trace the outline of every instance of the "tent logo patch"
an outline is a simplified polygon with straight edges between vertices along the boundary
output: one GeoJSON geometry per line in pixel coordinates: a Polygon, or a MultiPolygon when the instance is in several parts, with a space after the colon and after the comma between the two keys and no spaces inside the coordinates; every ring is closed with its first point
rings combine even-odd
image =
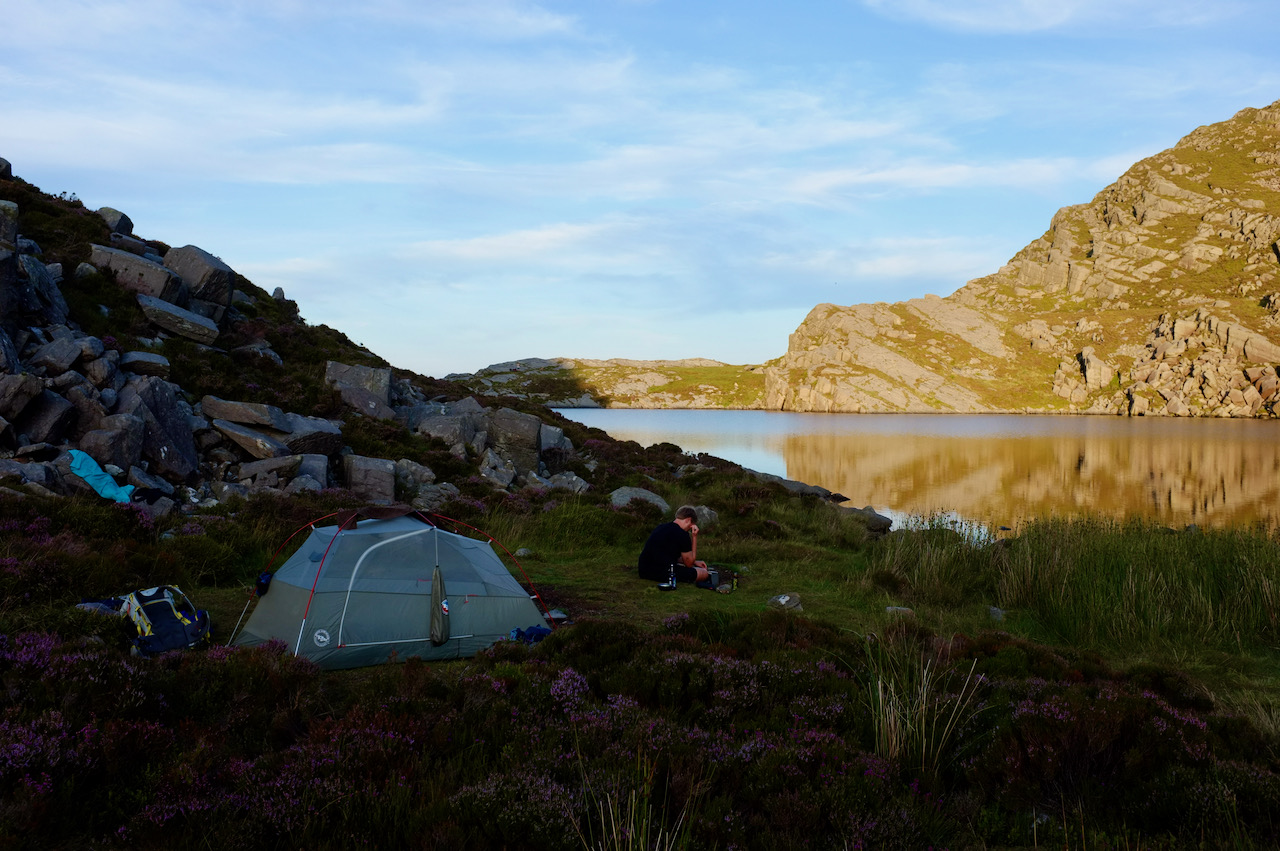
{"type": "Polygon", "coordinates": [[[444,615],[447,616],[449,615],[449,604],[447,599],[443,599],[441,602],[441,610],[444,615]]]}
{"type": "Polygon", "coordinates": [[[324,629],[317,629],[313,635],[313,640],[317,647],[326,647],[330,642],[331,638],[329,633],[324,629]]]}

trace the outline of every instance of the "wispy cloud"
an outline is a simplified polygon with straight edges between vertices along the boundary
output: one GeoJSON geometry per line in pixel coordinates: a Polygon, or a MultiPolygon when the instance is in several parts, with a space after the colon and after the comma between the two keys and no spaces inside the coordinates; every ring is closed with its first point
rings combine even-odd
{"type": "Polygon", "coordinates": [[[1210,4],[1192,0],[963,0],[861,0],[868,9],[889,17],[919,21],[935,27],[963,32],[1021,34],[1068,28],[1090,27],[1097,34],[1099,25],[1122,21],[1139,28],[1154,26],[1191,28],[1234,17],[1242,12],[1242,4],[1226,0],[1210,4]]]}

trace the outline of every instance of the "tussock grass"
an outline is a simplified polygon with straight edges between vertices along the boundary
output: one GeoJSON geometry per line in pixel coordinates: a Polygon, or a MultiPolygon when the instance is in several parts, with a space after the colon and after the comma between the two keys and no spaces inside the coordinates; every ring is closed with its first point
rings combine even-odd
{"type": "Polygon", "coordinates": [[[1280,543],[1266,536],[1228,530],[1174,532],[1146,524],[1084,520],[1072,522],[1048,521],[1032,524],[1013,543],[991,552],[998,605],[1027,613],[1047,634],[1064,643],[1104,648],[1195,646],[1227,652],[1273,645],[1280,634],[1280,543]]]}

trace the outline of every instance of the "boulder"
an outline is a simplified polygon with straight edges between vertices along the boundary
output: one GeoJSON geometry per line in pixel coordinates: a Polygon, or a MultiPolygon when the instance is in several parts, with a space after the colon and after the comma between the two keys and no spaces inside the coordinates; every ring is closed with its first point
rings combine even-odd
{"type": "Polygon", "coordinates": [[[235,272],[219,258],[193,245],[170,249],[164,256],[164,265],[182,278],[188,288],[190,297],[206,303],[210,306],[212,315],[205,314],[216,323],[220,323],[231,303],[235,282],[235,272]]]}
{"type": "Polygon", "coordinates": [[[124,234],[112,233],[109,239],[111,247],[131,253],[141,257],[152,259],[156,254],[154,248],[146,242],[124,234]]]}
{"type": "Polygon", "coordinates": [[[116,413],[132,414],[142,419],[144,425],[143,456],[149,463],[152,472],[174,482],[182,482],[195,473],[199,460],[196,452],[193,433],[185,411],[180,408],[174,386],[159,378],[147,376],[137,376],[129,381],[120,392],[116,407],[116,413]]]}
{"type": "Polygon", "coordinates": [[[434,472],[427,466],[408,459],[401,459],[395,462],[395,474],[398,483],[415,492],[420,489],[422,485],[435,483],[436,479],[434,472]]]}
{"type": "Polygon", "coordinates": [[[640,500],[657,506],[665,514],[671,510],[669,504],[657,494],[642,488],[634,487],[621,487],[610,493],[611,504],[616,508],[624,508],[634,500],[640,500]]]}
{"type": "Polygon", "coordinates": [[[701,529],[709,528],[718,522],[718,513],[707,506],[703,505],[694,506],[696,514],[696,524],[701,529]]]}
{"type": "Polygon", "coordinates": [[[325,382],[341,391],[345,387],[361,389],[384,406],[390,406],[391,370],[384,368],[374,368],[355,365],[348,365],[329,360],[326,364],[325,382]]]}
{"type": "Polygon", "coordinates": [[[170,361],[161,354],[141,351],[132,351],[123,354],[119,361],[119,368],[136,375],[153,376],[165,379],[169,377],[171,369],[170,361]]]}
{"type": "Polygon", "coordinates": [[[293,478],[284,489],[284,493],[288,495],[295,495],[302,492],[318,492],[326,488],[324,483],[308,475],[300,475],[293,478]]]}
{"type": "Polygon", "coordinates": [[[76,408],[71,402],[48,389],[41,391],[24,409],[21,416],[14,421],[13,428],[21,434],[26,434],[30,442],[58,443],[70,429],[75,419],[76,408]]]}
{"type": "Polygon", "coordinates": [[[135,466],[141,457],[144,440],[145,424],[141,418],[127,414],[114,414],[101,419],[98,428],[82,435],[79,441],[79,448],[103,466],[114,465],[122,469],[129,469],[135,466]]]}
{"type": "Polygon", "coordinates": [[[480,475],[500,487],[507,487],[516,479],[517,471],[513,462],[500,456],[492,449],[487,449],[482,457],[479,468],[480,475]]]}
{"type": "Polygon", "coordinates": [[[310,453],[303,453],[299,455],[301,459],[296,475],[308,477],[317,482],[323,487],[329,487],[329,459],[325,455],[310,453]]]}
{"type": "Polygon", "coordinates": [[[545,423],[541,423],[538,445],[540,453],[551,451],[571,452],[573,448],[572,442],[566,437],[562,428],[545,423]]]}
{"type": "Polygon", "coordinates": [[[83,353],[82,348],[76,341],[64,338],[54,340],[42,346],[29,358],[28,363],[31,367],[42,371],[46,376],[57,376],[69,370],[81,357],[83,353]]]}
{"type": "Polygon", "coordinates": [[[107,416],[107,410],[100,400],[97,390],[89,383],[76,373],[67,373],[66,376],[80,378],[80,382],[61,390],[62,397],[72,404],[76,411],[73,421],[73,429],[68,436],[73,440],[78,440],[85,432],[99,428],[102,420],[107,416]]]}
{"type": "Polygon", "coordinates": [[[0,158],[0,179],[5,180],[11,180],[13,176],[11,163],[7,160],[3,158],[0,158]]]}
{"type": "Polygon", "coordinates": [[[30,290],[36,298],[38,304],[32,305],[44,315],[47,324],[62,325],[68,321],[69,308],[49,268],[36,257],[29,255],[20,255],[19,264],[27,276],[30,290]]]}
{"type": "Polygon", "coordinates": [[[283,455],[247,463],[240,465],[238,475],[241,480],[255,478],[267,473],[273,473],[280,477],[289,478],[295,476],[302,463],[302,455],[283,455]]]}
{"type": "Polygon", "coordinates": [[[585,480],[570,471],[553,474],[548,480],[550,488],[557,489],[565,489],[575,493],[582,493],[590,488],[590,484],[585,480]]]}
{"type": "Polygon", "coordinates": [[[374,394],[362,387],[340,385],[336,386],[344,403],[365,415],[377,419],[395,419],[396,415],[394,410],[374,394]]]}
{"type": "Polygon", "coordinates": [[[108,387],[118,390],[123,384],[126,379],[121,375],[117,365],[121,357],[118,351],[104,352],[102,357],[93,359],[83,364],[84,374],[88,380],[101,390],[108,387]]]}
{"type": "Polygon", "coordinates": [[[477,416],[470,414],[447,414],[439,416],[426,417],[418,424],[417,432],[423,436],[439,438],[448,446],[455,456],[464,457],[466,446],[472,442],[480,430],[477,416]]]}
{"type": "Polygon", "coordinates": [[[0,477],[11,477],[17,479],[23,486],[32,485],[37,487],[37,492],[55,491],[61,488],[60,478],[54,465],[46,462],[23,463],[14,460],[0,459],[0,477]]]}
{"type": "MultiPolygon", "coordinates": [[[[0,373],[17,373],[23,371],[18,351],[7,331],[0,327],[0,373]]],[[[5,315],[3,309],[3,295],[0,295],[0,316],[5,315]]],[[[4,286],[0,279],[0,292],[4,286]]]]}
{"type": "Polygon", "coordinates": [[[127,483],[132,484],[137,490],[149,490],[158,492],[167,497],[172,497],[176,490],[173,485],[158,477],[152,475],[137,466],[131,466],[128,470],[127,483]]]}
{"type": "Polygon", "coordinates": [[[16,375],[0,375],[0,416],[12,421],[16,420],[29,403],[44,391],[45,383],[28,372],[20,372],[16,375]]]}
{"type": "Polygon", "coordinates": [[[270,435],[260,431],[222,419],[214,419],[211,426],[254,457],[260,459],[281,457],[291,454],[287,446],[270,435]]]}
{"type": "Polygon", "coordinates": [[[1098,390],[1108,385],[1115,376],[1115,369],[1098,357],[1092,347],[1086,347],[1078,354],[1077,358],[1080,364],[1085,381],[1085,385],[1088,390],[1098,390]]]}
{"type": "Polygon", "coordinates": [[[519,474],[537,470],[539,457],[539,438],[543,423],[538,417],[506,408],[488,412],[488,441],[505,457],[513,462],[519,474]]]}
{"type": "Polygon", "coordinates": [[[879,536],[888,533],[892,526],[892,519],[879,514],[870,506],[866,506],[860,509],[855,507],[841,506],[840,510],[845,513],[854,515],[860,518],[866,526],[868,531],[874,536],[879,536]]]}
{"type": "Polygon", "coordinates": [[[450,483],[424,485],[420,490],[417,497],[412,500],[412,507],[424,511],[434,511],[454,499],[460,496],[459,488],[450,483]]]}
{"type": "Polygon", "coordinates": [[[218,419],[251,426],[264,426],[277,431],[284,432],[290,431],[290,420],[280,408],[265,404],[225,400],[211,395],[205,395],[200,404],[202,413],[209,418],[218,419]]]}
{"type": "Polygon", "coordinates": [[[133,224],[131,220],[127,215],[120,211],[110,207],[102,207],[96,212],[106,223],[112,232],[127,235],[132,234],[133,228],[133,224]]]}
{"type": "Polygon", "coordinates": [[[310,454],[325,456],[336,454],[342,448],[342,433],[340,424],[323,418],[309,417],[294,413],[285,413],[284,418],[287,429],[276,437],[287,446],[292,453],[305,455],[310,454]]]}
{"type": "Polygon", "coordinates": [[[217,338],[220,332],[217,324],[207,318],[162,299],[140,293],[136,296],[138,303],[149,321],[163,329],[203,344],[212,344],[217,338]]]}
{"type": "Polygon", "coordinates": [[[482,413],[485,409],[483,405],[471,395],[462,399],[449,404],[447,413],[452,414],[475,414],[482,413]]]}
{"type": "Polygon", "coordinates": [[[373,504],[382,505],[392,504],[395,498],[395,465],[391,460],[354,455],[343,456],[343,471],[347,488],[359,497],[373,504]]]}
{"type": "Polygon", "coordinates": [[[90,262],[97,268],[110,270],[119,285],[133,292],[157,298],[169,303],[179,305],[185,304],[188,296],[185,285],[180,278],[160,264],[122,250],[94,244],[91,248],[90,262]]]}

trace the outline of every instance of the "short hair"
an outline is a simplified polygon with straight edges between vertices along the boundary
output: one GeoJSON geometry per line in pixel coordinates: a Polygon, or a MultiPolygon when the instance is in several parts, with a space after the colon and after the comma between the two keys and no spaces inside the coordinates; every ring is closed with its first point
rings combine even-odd
{"type": "Polygon", "coordinates": [[[697,511],[692,505],[683,505],[675,511],[675,519],[697,519],[697,511]]]}

